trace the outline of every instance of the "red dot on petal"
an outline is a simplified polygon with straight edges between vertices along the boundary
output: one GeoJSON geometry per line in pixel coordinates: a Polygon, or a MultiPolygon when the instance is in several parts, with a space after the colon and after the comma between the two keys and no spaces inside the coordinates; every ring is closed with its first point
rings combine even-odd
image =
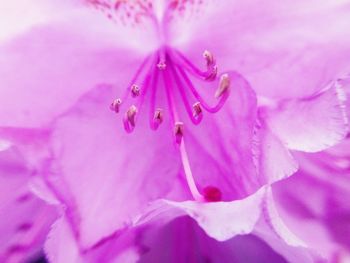
{"type": "Polygon", "coordinates": [[[217,202],[222,200],[222,194],[219,188],[212,186],[208,186],[203,189],[203,193],[204,199],[208,202],[217,202]]]}

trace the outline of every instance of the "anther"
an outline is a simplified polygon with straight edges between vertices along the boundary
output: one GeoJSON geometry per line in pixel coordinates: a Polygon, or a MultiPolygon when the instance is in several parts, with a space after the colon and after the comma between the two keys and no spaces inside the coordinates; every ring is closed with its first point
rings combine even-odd
{"type": "Polygon", "coordinates": [[[157,129],[159,126],[163,121],[163,110],[159,108],[155,111],[153,121],[153,125],[154,129],[157,129]]]}
{"type": "Polygon", "coordinates": [[[207,67],[207,76],[204,78],[207,80],[215,80],[215,79],[217,75],[218,68],[217,68],[215,59],[212,53],[207,50],[206,49],[203,53],[203,58],[205,59],[207,67]]]}
{"type": "Polygon", "coordinates": [[[165,61],[160,61],[157,65],[158,69],[161,70],[165,70],[166,69],[166,65],[165,61]]]}
{"type": "Polygon", "coordinates": [[[119,98],[115,99],[112,103],[111,102],[110,109],[113,111],[117,113],[119,113],[120,109],[120,105],[122,104],[122,100],[119,98]]]}
{"type": "Polygon", "coordinates": [[[136,123],[136,117],[137,111],[138,111],[136,106],[134,105],[132,105],[128,110],[125,115],[123,120],[124,124],[124,127],[127,132],[132,132],[135,127],[136,123]]]}
{"type": "Polygon", "coordinates": [[[193,116],[197,119],[201,118],[202,116],[202,108],[200,104],[200,102],[197,102],[193,104],[193,116]]]}
{"type": "Polygon", "coordinates": [[[134,98],[139,96],[140,94],[140,89],[138,85],[134,84],[133,86],[132,84],[131,91],[132,97],[134,97],[134,98]]]}
{"type": "Polygon", "coordinates": [[[127,116],[129,123],[133,126],[135,126],[135,119],[137,112],[137,107],[134,105],[132,105],[128,110],[126,114],[127,114],[127,116]]]}
{"type": "Polygon", "coordinates": [[[228,74],[222,74],[220,78],[219,86],[215,94],[215,98],[219,98],[221,96],[226,92],[227,92],[230,86],[230,79],[228,74]]]}
{"type": "Polygon", "coordinates": [[[206,49],[203,53],[203,57],[206,61],[208,67],[209,66],[215,64],[215,60],[213,54],[207,50],[206,49]]]}
{"type": "Polygon", "coordinates": [[[176,122],[175,125],[174,129],[175,141],[177,144],[181,144],[182,139],[184,132],[184,124],[181,122],[176,122]]]}

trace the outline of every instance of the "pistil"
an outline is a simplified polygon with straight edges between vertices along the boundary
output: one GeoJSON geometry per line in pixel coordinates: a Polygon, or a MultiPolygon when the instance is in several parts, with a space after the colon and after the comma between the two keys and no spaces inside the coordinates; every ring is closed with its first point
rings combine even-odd
{"type": "Polygon", "coordinates": [[[220,189],[213,186],[207,186],[202,189],[202,193],[198,190],[192,172],[189,159],[185,145],[186,133],[190,130],[184,124],[180,115],[179,107],[184,107],[187,116],[194,125],[198,125],[202,120],[204,116],[204,111],[211,113],[216,113],[223,107],[229,95],[231,82],[228,74],[224,74],[220,76],[219,85],[213,96],[218,99],[217,103],[212,106],[207,103],[194,86],[188,73],[195,76],[205,82],[210,82],[217,79],[217,68],[215,59],[212,53],[208,51],[204,51],[203,56],[207,70],[203,72],[198,68],[183,55],[179,52],[168,47],[163,47],[154,54],[147,57],[141,65],[134,76],[123,97],[115,99],[112,103],[110,107],[112,111],[119,113],[124,105],[128,103],[131,99],[134,100],[130,107],[126,111],[123,118],[124,129],[129,133],[133,132],[137,125],[137,119],[144,116],[141,109],[143,105],[148,93],[150,93],[149,123],[152,130],[157,130],[167,117],[173,128],[174,143],[178,148],[180,153],[187,184],[195,200],[211,202],[214,201],[220,201],[222,198],[220,189]],[[167,114],[165,117],[163,108],[157,107],[157,95],[159,87],[163,87],[164,89],[167,101],[167,114]],[[148,63],[153,56],[153,62],[147,71],[146,69],[148,63]],[[161,75],[163,81],[159,83],[159,75],[161,75]],[[174,93],[178,93],[181,97],[176,97],[174,93]],[[130,93],[132,98],[128,99],[130,93]],[[135,83],[141,83],[141,86],[135,83]]]}

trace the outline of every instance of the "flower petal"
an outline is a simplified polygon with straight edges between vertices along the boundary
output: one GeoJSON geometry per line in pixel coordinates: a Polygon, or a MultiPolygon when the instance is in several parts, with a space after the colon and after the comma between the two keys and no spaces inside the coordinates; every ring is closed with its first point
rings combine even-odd
{"type": "Polygon", "coordinates": [[[17,35],[29,30],[36,25],[43,24],[56,19],[66,11],[67,6],[68,2],[66,0],[64,1],[54,0],[50,1],[40,0],[29,0],[24,3],[19,4],[18,2],[14,1],[2,1],[0,4],[1,15],[0,20],[0,25],[1,29],[0,36],[0,40],[2,41],[10,39],[17,35]]]}
{"type": "MultiPolygon", "coordinates": [[[[121,92],[133,74],[134,68],[142,62],[146,49],[132,49],[118,38],[118,30],[108,19],[85,7],[75,8],[71,7],[60,17],[41,26],[33,28],[22,35],[0,44],[0,74],[1,78],[0,101],[2,108],[0,115],[0,126],[17,126],[36,127],[46,125],[54,118],[71,106],[86,91],[101,83],[118,84],[121,92]]],[[[131,32],[123,30],[124,33],[131,32]]]]}
{"type": "Polygon", "coordinates": [[[161,222],[166,223],[177,217],[188,215],[197,221],[198,225],[205,231],[208,236],[220,241],[227,241],[238,235],[247,234],[251,234],[256,235],[264,241],[290,262],[313,262],[321,257],[304,243],[289,230],[280,217],[276,210],[274,202],[272,198],[270,187],[264,187],[254,194],[244,199],[230,202],[204,203],[192,202],[181,202],[163,201],[154,203],[139,219],[136,224],[146,225],[151,222],[161,222]]]}
{"type": "Polygon", "coordinates": [[[239,1],[202,1],[203,8],[192,13],[191,19],[177,19],[172,28],[174,45],[193,55],[199,51],[209,50],[217,56],[218,65],[224,70],[231,69],[237,70],[247,78],[256,92],[260,95],[278,98],[308,96],[322,89],[330,80],[334,79],[345,71],[350,69],[349,21],[348,16],[349,0],[327,0],[321,2],[317,0],[307,1],[264,1],[263,5],[260,0],[239,1]]]}
{"type": "Polygon", "coordinates": [[[110,101],[113,96],[112,88],[108,86],[99,86],[83,96],[72,109],[58,119],[55,124],[52,142],[53,152],[51,171],[52,175],[46,178],[53,191],[60,194],[63,201],[74,215],[73,226],[79,234],[82,247],[85,248],[94,244],[117,230],[128,226],[133,216],[138,214],[140,209],[147,205],[149,201],[162,197],[168,197],[175,200],[182,200],[190,198],[189,193],[180,176],[181,164],[176,148],[173,144],[172,135],[167,129],[161,129],[156,133],[147,128],[143,129],[148,123],[148,119],[142,118],[138,119],[138,126],[132,134],[127,134],[122,127],[122,123],[115,114],[109,110],[110,101]]]}
{"type": "Polygon", "coordinates": [[[235,236],[250,233],[253,229],[260,215],[260,208],[263,195],[263,189],[255,194],[245,199],[229,202],[204,204],[192,202],[177,203],[171,202],[167,202],[173,206],[182,209],[190,216],[197,221],[200,226],[205,230],[208,235],[219,241],[227,240],[235,236]]]}
{"type": "Polygon", "coordinates": [[[325,262],[320,255],[309,247],[301,240],[290,231],[282,220],[277,210],[272,196],[271,189],[267,189],[262,216],[256,226],[254,233],[255,234],[270,245],[274,250],[279,252],[287,261],[292,263],[305,262],[310,262],[308,263],[317,262],[325,262]]]}
{"type": "Polygon", "coordinates": [[[77,244],[72,233],[68,223],[62,219],[59,219],[53,224],[45,245],[45,250],[47,258],[51,262],[57,263],[70,262],[75,263],[82,262],[82,260],[79,260],[80,252],[77,244]]]}
{"type": "Polygon", "coordinates": [[[345,96],[344,92],[337,82],[333,82],[323,91],[307,98],[295,100],[288,100],[283,102],[274,110],[268,111],[266,117],[268,125],[271,131],[279,137],[286,145],[290,149],[309,152],[316,152],[332,146],[341,140],[347,134],[347,120],[344,105],[345,96]]]}
{"type": "Polygon", "coordinates": [[[261,240],[255,236],[251,235],[240,236],[221,242],[207,236],[205,232],[198,226],[194,220],[189,217],[180,217],[166,224],[153,223],[138,229],[131,229],[126,233],[121,236],[116,236],[108,240],[103,244],[97,247],[84,252],[77,249],[77,245],[73,236],[70,232],[68,224],[62,219],[55,223],[48,240],[46,244],[46,253],[51,262],[55,263],[66,262],[131,262],[149,263],[154,262],[170,262],[174,260],[177,262],[201,262],[205,260],[215,263],[224,262],[255,262],[259,260],[278,262],[286,262],[283,258],[270,248],[261,240]],[[254,253],[250,252],[254,249],[254,253]]]}
{"type": "Polygon", "coordinates": [[[93,262],[108,262],[121,263],[125,262],[136,263],[139,258],[139,252],[135,242],[136,230],[131,229],[126,233],[122,235],[113,236],[102,243],[88,250],[84,250],[80,247],[74,235],[66,217],[63,217],[56,221],[51,229],[49,236],[45,244],[45,252],[50,262],[55,263],[61,263],[70,262],[74,263],[93,262]]]}
{"type": "Polygon", "coordinates": [[[274,182],[278,181],[291,175],[298,169],[298,164],[289,151],[281,141],[270,131],[268,127],[264,124],[265,120],[260,119],[260,123],[261,124],[257,125],[256,138],[257,143],[255,153],[255,157],[257,160],[256,164],[259,176],[261,177],[261,182],[265,182],[270,184],[274,182]]]}
{"type": "Polygon", "coordinates": [[[181,202],[176,202],[168,200],[163,200],[156,202],[148,208],[147,212],[142,215],[135,223],[138,224],[143,224],[156,219],[168,220],[183,215],[187,215],[193,218],[204,230],[209,236],[219,241],[224,241],[238,235],[247,234],[253,231],[256,223],[260,217],[261,208],[265,193],[265,188],[262,188],[254,194],[244,199],[227,202],[203,203],[191,201],[181,202]]]}
{"type": "Polygon", "coordinates": [[[23,262],[36,255],[40,251],[51,224],[57,216],[55,209],[49,206],[32,194],[29,188],[29,183],[31,179],[31,172],[26,166],[23,158],[15,147],[11,147],[8,149],[0,152],[0,215],[1,219],[0,226],[0,262],[23,262]]]}
{"type": "MultiPolygon", "coordinates": [[[[181,119],[185,124],[185,132],[184,139],[187,149],[190,163],[194,177],[200,191],[208,186],[213,186],[219,189],[222,193],[222,199],[226,201],[245,197],[249,194],[254,192],[263,185],[259,180],[254,162],[252,151],[253,147],[253,136],[256,119],[256,99],[254,91],[250,88],[249,83],[239,74],[235,72],[227,72],[231,81],[230,94],[222,109],[216,113],[212,114],[203,110],[203,121],[196,127],[186,118],[181,119]]],[[[212,82],[206,87],[201,83],[193,82],[198,88],[207,89],[201,92],[209,102],[213,102],[218,103],[214,99],[214,91],[219,85],[218,81],[212,82]],[[209,95],[212,89],[211,98],[209,95]]]]}
{"type": "Polygon", "coordinates": [[[72,255],[78,255],[78,262],[90,259],[91,261],[136,262],[167,262],[174,258],[178,262],[196,262],[209,259],[213,262],[247,262],[248,258],[253,262],[264,259],[276,262],[300,262],[313,262],[316,257],[297,240],[291,239],[288,232],[282,227],[281,223],[268,205],[268,216],[263,216],[260,212],[262,203],[266,202],[266,189],[262,189],[255,195],[245,200],[240,200],[229,203],[218,203],[202,204],[195,202],[187,202],[157,201],[153,207],[158,211],[150,210],[141,216],[134,227],[111,236],[92,248],[84,251],[77,248],[76,240],[66,222],[63,233],[61,221],[60,232],[56,226],[51,233],[46,249],[49,257],[53,262],[60,262],[58,259],[66,247],[67,238],[69,243],[73,242],[71,247],[76,251],[72,255]],[[255,235],[241,235],[248,233],[254,229],[255,235]],[[254,247],[254,253],[251,252],[254,247]]]}
{"type": "Polygon", "coordinates": [[[310,154],[300,153],[296,155],[301,165],[301,169],[292,178],[278,183],[273,186],[273,192],[276,202],[276,206],[282,217],[290,229],[307,243],[311,247],[318,250],[327,258],[332,258],[332,256],[339,253],[342,247],[349,249],[350,239],[349,241],[350,226],[348,218],[350,217],[350,209],[348,208],[347,201],[350,197],[349,192],[350,186],[350,182],[348,174],[350,165],[349,160],[349,139],[334,147],[329,150],[314,154],[310,154]],[[308,192],[308,198],[302,198],[304,192],[308,192]]]}
{"type": "Polygon", "coordinates": [[[268,262],[281,263],[286,261],[279,255],[258,238],[252,235],[247,235],[237,236],[226,241],[218,241],[210,237],[198,226],[196,222],[189,217],[180,217],[163,226],[159,227],[152,225],[144,230],[138,244],[146,248],[140,259],[139,263],[156,262],[172,262],[175,258],[177,262],[183,263],[206,262],[220,263],[223,262],[233,262],[237,263],[250,262],[268,262]]]}

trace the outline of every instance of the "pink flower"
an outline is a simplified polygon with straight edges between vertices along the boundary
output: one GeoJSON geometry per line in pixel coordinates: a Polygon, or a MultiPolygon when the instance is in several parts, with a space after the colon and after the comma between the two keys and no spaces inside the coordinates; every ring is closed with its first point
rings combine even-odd
{"type": "MultiPolygon", "coordinates": [[[[25,23],[21,23],[3,37],[8,42],[1,46],[0,74],[1,78],[0,101],[2,108],[0,115],[1,136],[19,147],[28,160],[32,162],[45,183],[36,191],[45,197],[53,197],[65,207],[65,218],[81,251],[91,248],[105,238],[135,226],[143,213],[171,206],[193,217],[213,219],[216,207],[221,207],[220,220],[206,229],[207,233],[219,240],[227,240],[238,234],[250,233],[261,216],[262,204],[267,202],[269,190],[259,188],[291,175],[297,168],[297,164],[288,149],[303,151],[319,151],[331,146],[343,138],[346,132],[342,92],[333,80],[349,66],[350,49],[344,31],[349,23],[344,9],[348,4],[344,2],[305,3],[301,1],[284,3],[269,2],[262,7],[258,1],[235,2],[229,3],[210,1],[90,1],[33,1],[33,12],[24,13],[25,23]],[[230,231],[219,228],[220,224],[228,224],[232,210],[237,218],[237,227],[230,231]],[[156,208],[148,203],[159,199],[162,205],[156,208]],[[50,15],[39,18],[34,14],[51,11],[50,15]],[[233,201],[214,204],[202,203],[208,201],[233,201]],[[201,211],[203,205],[215,208],[201,211]],[[321,35],[316,29],[320,26],[324,27],[321,35]],[[197,201],[183,204],[187,200],[197,201]]],[[[10,14],[15,8],[6,2],[10,14]]]]}

